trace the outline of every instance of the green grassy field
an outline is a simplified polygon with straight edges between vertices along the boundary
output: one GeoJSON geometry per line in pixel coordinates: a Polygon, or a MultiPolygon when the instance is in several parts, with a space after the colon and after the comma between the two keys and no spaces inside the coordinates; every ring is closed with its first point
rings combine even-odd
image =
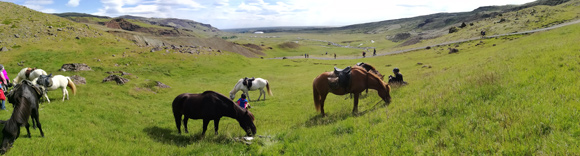
{"type": "MultiPolygon", "coordinates": [[[[54,37],[44,32],[47,24],[35,25],[38,21],[26,20],[27,16],[45,16],[31,12],[8,18],[0,26],[1,46],[10,46],[10,52],[0,52],[0,63],[4,65],[12,80],[23,67],[39,67],[50,73],[69,76],[78,75],[87,78],[87,85],[77,84],[78,93],[62,103],[62,93],[58,91],[48,92],[52,103],[42,103],[39,118],[46,136],[42,139],[38,130],[31,129],[32,138],[25,137],[25,129],[21,128],[21,135],[7,154],[14,155],[493,155],[580,155],[580,126],[579,121],[580,87],[580,25],[576,24],[548,31],[531,34],[502,37],[461,43],[459,53],[449,54],[446,46],[394,55],[351,60],[318,60],[308,59],[282,60],[251,58],[228,52],[222,55],[149,52],[149,48],[139,47],[130,42],[100,31],[50,15],[46,15],[49,26],[74,26],[76,31],[52,31],[60,37],[54,37]],[[234,119],[222,117],[218,136],[213,134],[214,128],[210,125],[205,137],[201,136],[202,120],[189,120],[189,134],[178,135],[170,107],[174,97],[182,93],[200,93],[209,89],[227,95],[237,81],[244,77],[259,77],[269,80],[274,96],[268,96],[266,101],[251,101],[258,136],[250,145],[235,140],[245,134],[234,119]],[[312,80],[322,72],[353,65],[358,62],[370,63],[386,76],[395,67],[399,67],[409,85],[391,89],[392,103],[386,107],[374,90],[362,95],[359,105],[360,115],[351,115],[352,101],[344,96],[329,95],[326,101],[326,117],[321,117],[315,109],[312,97],[312,80]],[[121,87],[112,82],[102,83],[107,71],[120,71],[133,74],[124,77],[131,80],[121,87]],[[64,63],[87,63],[94,71],[72,72],[57,71],[64,63]],[[152,86],[155,80],[173,87],[165,89],[152,86]],[[22,38],[12,38],[13,32],[25,32],[22,38]],[[73,39],[79,35],[88,35],[79,39],[73,39]],[[41,37],[30,37],[36,34],[41,37]],[[17,66],[22,62],[25,66],[17,66]]],[[[352,41],[351,45],[375,46],[386,49],[397,45],[383,38],[374,44],[367,42],[382,36],[343,34],[322,37],[318,34],[280,34],[281,38],[255,39],[241,36],[231,42],[262,44],[275,48],[266,52],[266,57],[297,55],[308,53],[312,56],[319,55],[326,51],[347,55],[358,55],[360,50],[332,48],[327,49],[318,42],[300,40],[298,49],[282,49],[275,47],[280,43],[296,41],[297,37],[337,42],[352,41]]],[[[11,116],[12,104],[6,104],[10,111],[0,111],[0,120],[6,120],[11,116]]],[[[0,17],[6,17],[12,8],[5,8],[0,17]]],[[[258,98],[258,92],[250,92],[251,98],[258,98]]]]}
{"type": "MultiPolygon", "coordinates": [[[[60,102],[61,91],[49,92],[53,103],[41,105],[40,118],[47,137],[41,139],[38,130],[31,130],[32,138],[20,137],[8,153],[16,155],[208,155],[279,155],[283,154],[300,155],[352,155],[385,154],[405,155],[426,154],[495,154],[522,155],[527,154],[572,155],[578,154],[580,128],[578,122],[580,60],[578,40],[580,35],[580,24],[530,35],[484,40],[484,46],[475,46],[477,42],[461,44],[465,49],[456,54],[448,54],[444,51],[425,50],[396,55],[364,59],[328,61],[318,60],[275,60],[246,58],[235,54],[217,56],[205,55],[151,53],[139,53],[139,49],[123,43],[101,43],[89,40],[62,42],[70,47],[65,49],[27,46],[2,54],[1,60],[12,78],[21,68],[16,65],[17,60],[25,58],[27,66],[40,67],[53,74],[80,75],[87,78],[87,85],[78,85],[79,92],[68,101],[60,102]],[[207,90],[214,90],[227,95],[240,77],[262,77],[270,81],[274,97],[268,96],[266,101],[251,102],[259,135],[267,137],[255,139],[250,146],[233,139],[245,135],[234,119],[224,118],[220,124],[220,135],[209,133],[204,137],[200,136],[202,123],[198,120],[190,121],[190,134],[177,135],[171,112],[171,103],[174,97],[183,92],[198,93],[207,90]],[[365,62],[375,65],[383,74],[389,74],[392,67],[399,67],[410,85],[392,89],[393,102],[385,107],[374,91],[363,97],[359,108],[361,115],[351,116],[352,100],[344,100],[345,96],[329,95],[326,103],[327,117],[321,117],[314,109],[311,92],[311,80],[322,72],[332,70],[332,66],[343,67],[352,65],[358,62],[365,62]],[[107,72],[119,70],[131,73],[129,84],[121,86],[111,83],[101,83],[107,72]],[[76,72],[70,73],[57,71],[63,63],[72,61],[89,64],[95,71],[76,72]],[[159,89],[150,85],[152,81],[160,81],[172,87],[168,89],[159,89]],[[433,68],[422,68],[418,61],[433,68]],[[119,57],[126,51],[129,57],[119,57]],[[99,63],[94,58],[103,59],[99,63]]],[[[0,112],[0,119],[9,119],[10,112],[0,112]]],[[[250,96],[257,98],[257,92],[252,92],[250,96]]]]}

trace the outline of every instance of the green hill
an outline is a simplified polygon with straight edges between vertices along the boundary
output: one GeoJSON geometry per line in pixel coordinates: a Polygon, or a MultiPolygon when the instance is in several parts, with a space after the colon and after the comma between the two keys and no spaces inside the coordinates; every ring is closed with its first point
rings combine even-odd
{"type": "MultiPolygon", "coordinates": [[[[234,53],[209,53],[149,52],[150,47],[138,47],[133,42],[106,32],[105,28],[73,22],[53,15],[45,14],[6,2],[1,2],[0,45],[9,47],[9,51],[0,53],[0,61],[6,68],[11,79],[23,67],[39,67],[52,74],[79,75],[87,79],[87,84],[77,84],[78,93],[61,103],[62,93],[58,91],[48,92],[52,103],[43,103],[40,107],[40,120],[46,137],[41,138],[38,130],[31,129],[31,138],[24,137],[26,131],[21,128],[21,135],[7,154],[18,155],[579,155],[580,117],[580,93],[578,89],[580,72],[580,25],[576,24],[538,33],[492,38],[458,44],[460,52],[451,54],[443,47],[415,51],[396,55],[347,60],[286,59],[282,60],[250,58],[234,53]],[[189,134],[178,135],[171,112],[171,101],[181,93],[200,93],[206,90],[213,90],[226,95],[240,78],[253,76],[268,79],[274,96],[267,96],[265,101],[251,101],[258,136],[248,144],[238,140],[245,134],[234,119],[224,117],[220,122],[219,134],[208,133],[202,138],[202,120],[189,120],[189,134]],[[373,90],[363,94],[359,104],[360,115],[351,114],[353,100],[343,96],[328,95],[325,108],[328,117],[322,117],[316,112],[312,98],[312,80],[322,72],[332,70],[333,66],[342,67],[353,65],[358,62],[373,64],[381,73],[389,75],[393,67],[399,67],[409,85],[391,89],[392,103],[386,107],[373,90]],[[110,71],[122,71],[132,74],[122,76],[131,80],[123,85],[102,81],[110,71]],[[63,63],[87,63],[94,71],[68,72],[58,71],[63,63]],[[172,88],[156,87],[156,81],[162,82],[172,88]]],[[[272,49],[267,55],[303,53],[307,50],[319,50],[315,43],[300,40],[298,49],[272,49]]],[[[279,38],[247,38],[268,45],[300,37],[317,38],[320,34],[286,34],[279,38]]],[[[323,34],[328,38],[345,41],[377,37],[351,34],[323,34]]],[[[0,119],[5,120],[11,116],[11,111],[0,111],[0,119]]],[[[239,35],[237,42],[246,39],[245,35],[239,35]]],[[[257,97],[259,92],[250,92],[250,96],[257,97]]],[[[572,8],[575,3],[564,3],[572,8]]],[[[213,126],[209,126],[208,132],[213,132],[213,126]]]]}

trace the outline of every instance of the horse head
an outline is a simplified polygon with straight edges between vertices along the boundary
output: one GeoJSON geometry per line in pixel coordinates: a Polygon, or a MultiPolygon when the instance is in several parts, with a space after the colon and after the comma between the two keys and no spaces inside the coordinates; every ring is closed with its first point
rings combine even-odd
{"type": "Polygon", "coordinates": [[[36,82],[38,84],[45,87],[51,87],[53,84],[52,77],[52,73],[48,75],[40,75],[36,82]]]}
{"type": "Polygon", "coordinates": [[[240,125],[246,132],[248,136],[252,136],[256,134],[256,128],[253,121],[254,121],[254,117],[252,113],[247,110],[244,110],[244,113],[237,119],[240,125]]]}
{"type": "Polygon", "coordinates": [[[383,91],[379,91],[379,96],[387,103],[385,104],[389,104],[391,103],[391,99],[390,92],[391,89],[389,84],[385,84],[385,90],[383,91]]]}
{"type": "Polygon", "coordinates": [[[16,124],[15,122],[6,121],[5,123],[4,121],[4,129],[2,130],[3,138],[2,143],[0,149],[0,154],[5,154],[12,146],[19,134],[19,128],[16,124]]]}
{"type": "Polygon", "coordinates": [[[233,89],[231,93],[230,91],[230,100],[234,100],[235,96],[235,92],[233,92],[233,89]]]}

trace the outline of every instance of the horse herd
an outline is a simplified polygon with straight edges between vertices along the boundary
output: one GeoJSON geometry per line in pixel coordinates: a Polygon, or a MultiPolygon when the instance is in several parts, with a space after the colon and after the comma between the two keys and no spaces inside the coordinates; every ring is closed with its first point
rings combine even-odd
{"type": "Polygon", "coordinates": [[[2,131],[3,136],[2,143],[0,147],[0,153],[5,153],[13,144],[20,134],[20,127],[24,126],[26,129],[29,137],[31,136],[29,128],[30,126],[28,122],[29,118],[33,118],[32,127],[34,128],[38,127],[42,136],[44,137],[44,133],[39,119],[39,106],[40,98],[44,95],[45,99],[50,102],[46,91],[55,90],[61,88],[63,92],[63,99],[69,99],[68,91],[66,89],[68,86],[76,95],[76,87],[70,78],[60,75],[51,76],[53,74],[47,74],[44,70],[40,69],[24,68],[18,74],[13,83],[17,84],[9,91],[7,98],[9,102],[13,104],[14,108],[12,115],[8,120],[0,120],[0,123],[4,124],[4,127],[2,131]]]}
{"type": "MultiPolygon", "coordinates": [[[[181,134],[181,123],[183,122],[186,134],[188,132],[187,127],[188,119],[203,119],[203,127],[202,135],[205,135],[209,121],[214,120],[215,135],[219,133],[217,132],[220,118],[224,116],[236,119],[248,136],[256,135],[256,128],[254,122],[254,115],[247,110],[240,107],[233,102],[236,93],[241,90],[248,96],[248,91],[256,90],[260,90],[259,100],[263,93],[265,101],[265,92],[262,88],[266,87],[270,95],[272,95],[268,81],[257,77],[252,83],[252,87],[249,88],[241,83],[246,79],[240,79],[231,92],[230,90],[230,99],[219,93],[212,91],[207,91],[200,94],[193,94],[185,93],[178,96],[174,99],[172,105],[176,126],[179,134],[181,134]]],[[[354,105],[352,113],[354,114],[358,113],[358,102],[360,94],[365,90],[370,89],[376,89],[382,100],[386,102],[387,104],[391,102],[390,87],[387,83],[383,81],[383,76],[371,65],[362,63],[352,67],[348,72],[349,78],[348,86],[342,87],[332,87],[331,79],[336,79],[337,75],[336,72],[324,72],[313,80],[313,96],[316,109],[321,112],[321,116],[325,116],[324,107],[325,99],[329,92],[337,95],[344,95],[349,93],[354,94],[354,105]]]]}
{"type": "MultiPolygon", "coordinates": [[[[218,134],[218,127],[220,119],[224,116],[236,119],[248,136],[252,136],[256,134],[256,127],[254,123],[254,115],[246,109],[239,107],[233,100],[237,92],[242,91],[250,101],[248,91],[260,90],[259,101],[263,94],[263,100],[265,100],[266,93],[263,88],[266,88],[269,95],[273,96],[268,81],[261,78],[256,78],[248,87],[242,83],[246,79],[240,79],[236,84],[230,93],[229,98],[219,93],[212,91],[208,91],[198,94],[194,94],[186,93],[178,95],[172,102],[172,109],[178,133],[181,134],[181,123],[183,123],[185,132],[188,133],[187,127],[188,119],[203,119],[203,130],[202,135],[205,135],[209,121],[213,120],[214,124],[215,134],[218,134]]],[[[20,127],[24,126],[28,133],[28,137],[30,137],[29,125],[28,120],[30,116],[33,120],[33,128],[38,127],[43,137],[44,135],[38,117],[38,111],[40,99],[43,95],[49,103],[50,101],[45,91],[54,90],[61,88],[63,92],[63,100],[68,98],[68,92],[65,87],[70,87],[74,95],[76,92],[76,88],[73,82],[70,78],[65,76],[48,74],[42,69],[23,68],[18,74],[13,82],[17,84],[8,95],[8,101],[14,105],[14,111],[9,119],[5,121],[0,120],[0,123],[4,124],[2,143],[0,149],[0,153],[6,152],[12,145],[20,133],[20,127]]],[[[379,73],[375,68],[367,64],[365,65],[358,64],[350,69],[348,86],[338,87],[333,87],[331,80],[337,77],[337,72],[325,72],[316,77],[313,81],[313,94],[316,111],[320,111],[322,116],[325,116],[324,107],[324,102],[329,92],[337,95],[354,94],[354,105],[352,113],[354,114],[358,113],[358,100],[360,95],[364,90],[373,89],[377,90],[378,94],[387,104],[391,102],[390,91],[390,86],[382,80],[384,76],[379,73]]]]}

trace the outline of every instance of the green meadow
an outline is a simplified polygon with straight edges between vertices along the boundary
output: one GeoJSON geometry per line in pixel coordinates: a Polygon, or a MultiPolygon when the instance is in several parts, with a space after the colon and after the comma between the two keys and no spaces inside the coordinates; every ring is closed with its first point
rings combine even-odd
{"type": "MultiPolygon", "coordinates": [[[[0,64],[4,65],[12,80],[23,67],[38,67],[50,73],[68,76],[77,75],[86,78],[87,84],[77,84],[77,94],[64,101],[60,90],[48,92],[52,102],[40,104],[40,119],[45,135],[43,139],[37,129],[30,129],[32,137],[27,139],[25,128],[21,128],[21,134],[7,154],[12,155],[580,155],[580,112],[580,43],[580,23],[542,32],[485,39],[385,56],[346,60],[286,59],[267,59],[272,57],[297,56],[307,53],[314,57],[331,57],[334,52],[339,56],[359,56],[362,50],[329,46],[320,40],[351,46],[376,47],[379,53],[408,47],[397,47],[398,43],[386,40],[384,34],[326,34],[278,33],[257,35],[253,34],[239,34],[229,41],[243,44],[250,43],[273,49],[264,51],[264,58],[249,58],[232,52],[195,54],[160,51],[150,52],[150,47],[138,47],[132,42],[105,32],[91,25],[87,26],[54,16],[26,10],[16,14],[23,7],[3,4],[7,6],[0,10],[0,47],[8,47],[9,51],[0,53],[0,64]],[[256,118],[257,136],[250,142],[239,141],[245,134],[235,119],[225,117],[221,119],[218,136],[213,133],[214,129],[211,123],[205,136],[201,136],[202,120],[189,120],[189,133],[178,135],[171,108],[172,100],[181,93],[200,93],[211,89],[227,96],[238,80],[244,77],[259,77],[269,80],[273,96],[268,95],[264,101],[250,101],[251,111],[256,118]],[[384,75],[391,75],[394,67],[399,67],[409,85],[391,88],[392,103],[385,105],[373,89],[361,96],[358,114],[352,115],[353,101],[346,96],[328,95],[325,105],[326,117],[321,117],[314,107],[312,92],[312,80],[321,73],[353,65],[359,62],[371,63],[384,75]],[[126,85],[118,85],[113,82],[102,82],[109,71],[122,71],[132,74],[123,76],[130,80],[126,85]],[[69,72],[57,71],[65,63],[87,63],[93,71],[69,72]],[[290,48],[279,46],[284,43],[298,41],[298,46],[290,48]],[[456,47],[460,52],[449,55],[448,47],[456,47]],[[162,82],[172,88],[158,88],[155,81],[162,82]],[[53,29],[74,27],[59,32],[53,29]]],[[[525,27],[532,29],[557,21],[574,19],[578,9],[573,8],[573,2],[558,9],[547,9],[546,13],[561,18],[525,17],[534,20],[538,18],[545,19],[525,27]]],[[[414,46],[423,46],[450,40],[471,38],[466,29],[437,39],[423,41],[414,46]]],[[[0,120],[8,120],[13,112],[12,104],[7,104],[9,111],[0,111],[0,120]]],[[[488,29],[509,33],[512,29],[499,29],[510,26],[497,25],[488,29]]],[[[259,92],[250,92],[251,99],[257,99],[259,92]]],[[[503,15],[510,18],[516,14],[503,15]]],[[[542,6],[536,8],[541,13],[542,6]]]]}
{"type": "MultiPolygon", "coordinates": [[[[99,39],[65,40],[57,44],[41,43],[24,45],[9,52],[2,52],[0,59],[12,79],[21,68],[17,63],[23,61],[26,66],[41,68],[52,74],[79,75],[87,78],[87,84],[77,84],[78,93],[62,103],[60,90],[49,92],[52,103],[42,103],[39,117],[47,137],[41,138],[38,130],[31,129],[32,138],[25,137],[25,128],[21,129],[22,134],[8,154],[17,155],[285,155],[418,155],[464,155],[496,154],[515,155],[580,155],[579,95],[580,57],[580,25],[576,24],[553,30],[526,35],[511,36],[460,43],[462,50],[455,54],[448,54],[445,46],[402,54],[353,60],[319,60],[307,59],[283,60],[248,58],[232,53],[220,55],[199,55],[158,52],[152,53],[125,42],[109,42],[99,39]],[[273,94],[264,101],[251,101],[251,111],[255,116],[258,136],[248,144],[236,140],[245,134],[234,119],[223,117],[218,135],[213,134],[213,127],[209,125],[207,136],[201,137],[201,120],[190,120],[190,133],[178,135],[172,118],[171,105],[173,98],[182,93],[199,93],[209,89],[227,95],[237,81],[244,77],[260,77],[269,80],[273,94]],[[391,89],[392,103],[386,106],[372,90],[360,100],[360,115],[352,115],[352,99],[331,94],[326,101],[327,117],[322,117],[316,112],[312,98],[312,80],[321,73],[332,70],[333,66],[342,67],[353,65],[358,62],[371,63],[387,76],[394,67],[399,67],[409,85],[391,89]],[[102,83],[107,71],[120,71],[131,73],[129,83],[121,86],[112,82],[102,83]],[[94,71],[72,72],[57,72],[63,63],[87,63],[94,71]],[[167,90],[153,86],[155,80],[173,87],[167,90]]],[[[9,119],[9,112],[0,112],[0,119],[9,119]]],[[[251,92],[250,97],[257,98],[259,92],[251,92]]]]}

